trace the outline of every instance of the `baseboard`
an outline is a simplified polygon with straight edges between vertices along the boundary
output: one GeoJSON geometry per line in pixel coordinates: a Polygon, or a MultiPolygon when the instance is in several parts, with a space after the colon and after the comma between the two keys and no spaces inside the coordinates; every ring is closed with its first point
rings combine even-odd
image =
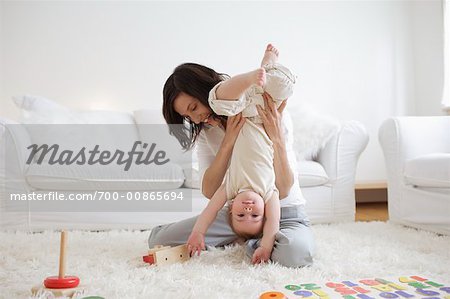
{"type": "Polygon", "coordinates": [[[377,189],[356,189],[355,192],[355,197],[356,203],[360,203],[379,202],[387,202],[387,188],[379,188],[377,189]]]}
{"type": "Polygon", "coordinates": [[[378,180],[380,181],[362,181],[356,182],[355,187],[355,198],[357,203],[378,202],[387,202],[387,185],[386,181],[378,180]]]}

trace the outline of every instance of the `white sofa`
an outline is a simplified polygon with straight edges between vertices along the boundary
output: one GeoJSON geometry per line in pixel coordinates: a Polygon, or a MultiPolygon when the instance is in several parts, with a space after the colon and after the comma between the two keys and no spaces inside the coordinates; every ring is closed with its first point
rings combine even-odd
{"type": "MultiPolygon", "coordinates": [[[[329,139],[319,151],[316,160],[299,161],[299,182],[307,202],[307,211],[312,223],[326,223],[342,221],[354,221],[355,208],[354,185],[355,173],[358,159],[368,142],[368,136],[363,125],[355,121],[349,121],[341,124],[339,131],[329,139]]],[[[147,229],[160,224],[179,220],[199,214],[207,202],[198,189],[192,190],[193,202],[191,212],[100,212],[96,213],[82,212],[42,212],[28,211],[24,213],[5,213],[5,207],[9,203],[4,193],[0,193],[0,224],[2,229],[15,229],[36,230],[61,228],[72,229],[97,229],[124,228],[147,229]]],[[[17,188],[22,189],[45,192],[46,180],[48,176],[33,166],[24,164],[24,160],[26,156],[26,146],[30,144],[31,139],[26,130],[16,129],[21,126],[9,126],[15,122],[0,117],[0,150],[3,148],[3,153],[0,151],[0,181],[4,186],[6,180],[15,179],[18,183],[17,188]],[[8,154],[9,163],[5,163],[4,149],[5,137],[11,134],[15,148],[14,155],[8,154]],[[6,170],[5,166],[15,168],[6,170]],[[7,172],[9,177],[4,177],[7,172]]],[[[101,120],[106,117],[110,121],[135,125],[152,122],[154,112],[143,110],[133,113],[112,112],[110,117],[107,112],[84,112],[84,120],[92,118],[94,122],[101,120]]],[[[184,183],[180,188],[195,186],[195,178],[189,178],[183,177],[184,183]]],[[[94,182],[99,186],[109,182],[101,179],[94,182]]],[[[64,189],[64,181],[56,182],[59,189],[64,189]]],[[[138,128],[136,132],[140,139],[144,138],[138,128]]],[[[116,182],[117,186],[123,182],[116,182]]],[[[62,111],[57,111],[60,116],[62,111]]],[[[290,117],[287,112],[285,117],[290,117]]]]}
{"type": "Polygon", "coordinates": [[[434,116],[432,117],[396,117],[387,119],[379,129],[379,141],[384,153],[387,172],[389,217],[390,221],[413,227],[438,233],[450,235],[450,116],[434,116]]]}

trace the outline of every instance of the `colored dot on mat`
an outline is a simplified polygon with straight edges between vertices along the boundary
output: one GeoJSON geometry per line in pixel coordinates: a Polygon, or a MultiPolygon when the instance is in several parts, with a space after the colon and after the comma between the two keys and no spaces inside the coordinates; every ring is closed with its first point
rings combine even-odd
{"type": "Polygon", "coordinates": [[[381,297],[386,298],[396,298],[400,297],[396,294],[387,292],[383,292],[379,294],[381,297]]]}
{"type": "Polygon", "coordinates": [[[420,294],[428,296],[434,296],[439,295],[439,292],[437,292],[429,290],[420,289],[416,289],[416,291],[420,294]]]}
{"type": "Polygon", "coordinates": [[[361,299],[376,299],[374,298],[364,294],[358,294],[357,297],[361,299]]]}
{"type": "Polygon", "coordinates": [[[300,290],[301,288],[300,286],[296,285],[286,285],[285,288],[292,291],[300,290]]]}
{"type": "Polygon", "coordinates": [[[403,297],[408,298],[414,297],[414,295],[412,295],[403,291],[395,291],[395,293],[403,297]]]}
{"type": "Polygon", "coordinates": [[[309,297],[313,295],[313,293],[309,291],[295,291],[294,294],[302,297],[309,297]]]}
{"type": "Polygon", "coordinates": [[[443,287],[444,285],[437,283],[436,283],[432,281],[429,281],[425,282],[425,283],[435,287],[443,287]]]}

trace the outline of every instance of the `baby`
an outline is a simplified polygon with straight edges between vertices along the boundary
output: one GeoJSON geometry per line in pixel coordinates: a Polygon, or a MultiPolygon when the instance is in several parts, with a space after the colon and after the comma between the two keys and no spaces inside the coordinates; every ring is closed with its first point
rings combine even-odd
{"type": "Polygon", "coordinates": [[[285,67],[277,63],[278,57],[278,50],[269,43],[266,49],[260,68],[253,71],[235,76],[214,86],[209,95],[209,104],[216,114],[230,116],[240,113],[247,118],[236,140],[224,182],[214,194],[207,206],[198,218],[191,234],[187,242],[191,255],[204,249],[204,235],[222,207],[228,202],[230,217],[230,226],[237,235],[245,239],[256,238],[262,236],[260,245],[254,253],[251,261],[257,263],[269,260],[273,247],[275,236],[279,229],[280,213],[279,195],[275,185],[275,174],[273,164],[273,150],[272,143],[264,129],[261,119],[258,114],[257,105],[264,106],[264,100],[262,95],[265,91],[271,95],[278,107],[284,100],[292,95],[296,77],[285,67]]]}

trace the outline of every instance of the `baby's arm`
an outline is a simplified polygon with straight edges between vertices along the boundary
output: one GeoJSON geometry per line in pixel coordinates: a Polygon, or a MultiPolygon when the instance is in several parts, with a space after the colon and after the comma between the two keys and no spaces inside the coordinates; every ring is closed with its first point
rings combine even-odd
{"type": "Polygon", "coordinates": [[[189,250],[192,256],[196,251],[199,255],[201,250],[205,249],[204,236],[209,227],[215,219],[218,213],[226,203],[226,197],[225,186],[226,185],[222,184],[209,201],[207,206],[198,217],[191,234],[187,242],[189,250]]]}
{"type": "Polygon", "coordinates": [[[275,240],[276,233],[279,231],[280,214],[280,204],[278,192],[275,191],[265,205],[265,218],[266,218],[263,230],[263,236],[261,241],[260,246],[253,255],[252,260],[253,263],[259,263],[267,261],[270,259],[271,254],[275,240]]]}

